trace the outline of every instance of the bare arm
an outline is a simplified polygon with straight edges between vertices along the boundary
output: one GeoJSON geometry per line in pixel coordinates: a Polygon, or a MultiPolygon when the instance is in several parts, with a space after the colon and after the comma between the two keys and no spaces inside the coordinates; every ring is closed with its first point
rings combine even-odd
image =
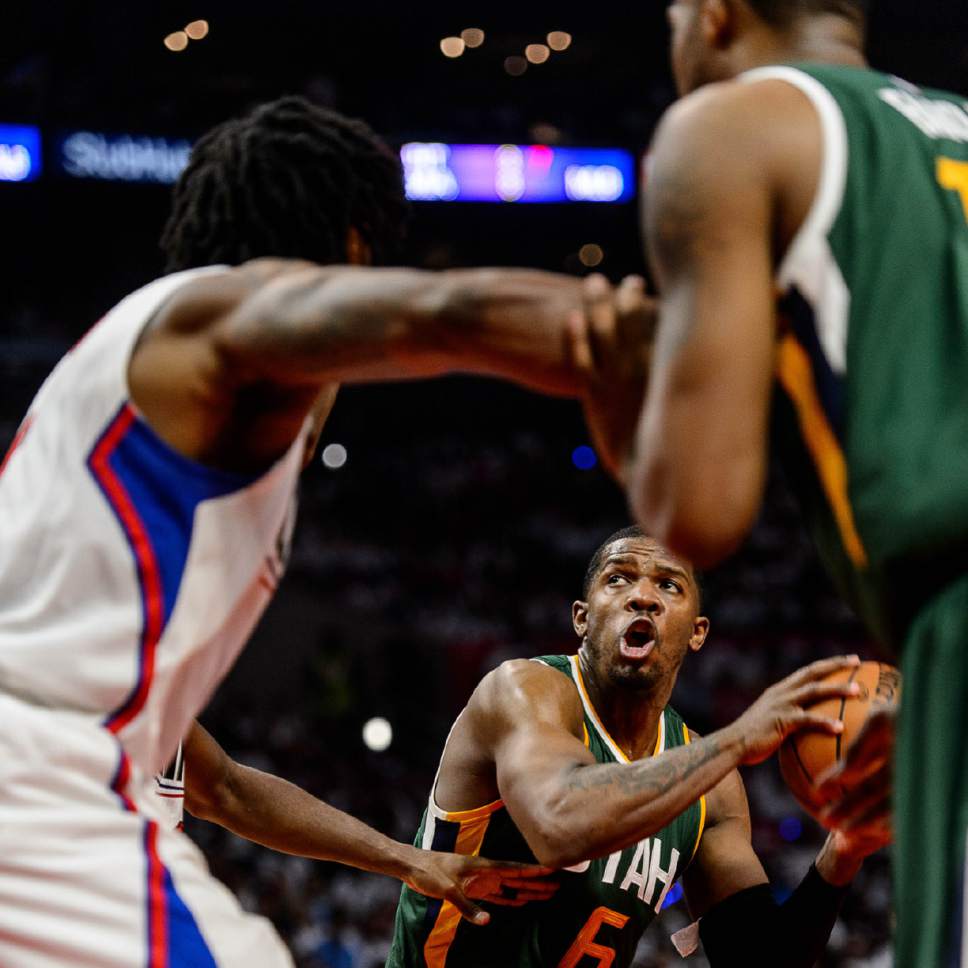
{"type": "Polygon", "coordinates": [[[509,662],[484,682],[469,709],[494,758],[499,791],[511,815],[540,862],[553,867],[566,866],[616,851],[660,830],[741,763],[758,762],[771,754],[790,731],[805,728],[839,731],[834,722],[802,709],[820,696],[848,694],[849,686],[822,684],[818,681],[835,668],[855,663],[857,659],[836,659],[814,664],[771,688],[734,724],[693,743],[629,764],[599,764],[582,742],[582,708],[574,686],[558,672],[527,662],[509,662]]]}
{"type": "Polygon", "coordinates": [[[331,861],[398,878],[419,892],[451,901],[465,916],[483,925],[489,918],[470,898],[501,902],[501,885],[515,888],[520,902],[549,897],[557,885],[537,878],[548,872],[540,868],[496,863],[482,859],[421,850],[396,841],[314,797],[288,781],[235,762],[197,721],[184,742],[186,785],[185,806],[192,815],[220,825],[242,837],[278,851],[320,860],[331,861]]]}
{"type": "Polygon", "coordinates": [[[782,81],[718,86],[690,98],[671,110],[657,135],[646,197],[645,233],[661,296],[660,318],[650,385],[638,433],[638,446],[630,483],[630,497],[637,514],[655,536],[702,567],[712,565],[735,549],[751,526],[759,507],[765,478],[768,423],[775,354],[775,251],[778,239],[794,229],[785,226],[786,212],[810,200],[811,163],[816,157],[819,172],[819,122],[805,97],[782,81]],[[784,164],[793,159],[798,165],[797,198],[786,204],[784,192],[792,191],[784,164]]]}
{"type": "Polygon", "coordinates": [[[128,374],[131,397],[157,433],[185,456],[216,467],[243,472],[261,471],[289,448],[322,388],[342,382],[412,379],[462,371],[503,377],[547,393],[577,396],[581,382],[573,364],[567,319],[580,304],[580,280],[528,270],[467,270],[444,272],[315,265],[291,260],[261,259],[233,269],[204,274],[181,285],[158,311],[132,354],[128,374]]]}
{"type": "Polygon", "coordinates": [[[322,266],[286,260],[260,260],[225,272],[193,280],[175,294],[163,312],[162,331],[194,337],[198,353],[205,344],[217,368],[214,374],[235,384],[268,382],[287,387],[424,377],[459,371],[499,375],[551,393],[574,394],[577,390],[569,355],[565,317],[580,306],[580,280],[532,270],[482,269],[439,272],[342,266],[322,266]]]}

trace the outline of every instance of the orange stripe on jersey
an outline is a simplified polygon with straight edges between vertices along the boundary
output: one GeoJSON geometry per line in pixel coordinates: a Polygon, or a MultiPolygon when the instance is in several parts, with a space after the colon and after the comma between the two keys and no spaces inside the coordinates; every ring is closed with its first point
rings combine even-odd
{"type": "MultiPolygon", "coordinates": [[[[625,753],[613,739],[598,715],[588,693],[584,680],[580,664],[576,657],[572,657],[572,664],[575,674],[575,678],[586,708],[600,734],[612,746],[620,762],[629,763],[632,762],[625,753]]],[[[665,715],[663,711],[659,724],[653,755],[658,755],[663,749],[665,715]]],[[[583,723],[586,740],[585,745],[590,746],[587,728],[583,723]]]]}
{"type": "MultiPolygon", "coordinates": [[[[441,811],[443,815],[442,819],[448,822],[454,822],[463,824],[488,818],[495,812],[504,807],[504,801],[500,799],[489,804],[476,808],[460,811],[441,811]]],[[[465,853],[459,849],[455,848],[455,853],[465,853]]]]}
{"type": "MultiPolygon", "coordinates": [[[[707,807],[706,796],[702,795],[699,800],[700,808],[700,815],[699,826],[696,841],[690,859],[694,858],[700,844],[706,820],[707,812],[707,807]]],[[[685,745],[691,744],[691,735],[689,730],[685,723],[683,723],[683,734],[685,745]]]]}
{"type": "MultiPolygon", "coordinates": [[[[444,968],[449,950],[456,935],[462,916],[456,907],[445,900],[424,946],[424,956],[426,968],[444,968]]],[[[473,811],[465,811],[462,815],[477,814],[473,819],[462,820],[454,849],[455,853],[470,856],[478,856],[492,815],[503,803],[499,801],[473,811]]],[[[462,814],[448,814],[448,819],[462,814]]]]}
{"type": "Polygon", "coordinates": [[[812,366],[808,354],[791,333],[781,337],[778,352],[777,378],[796,408],[802,437],[818,473],[819,478],[838,527],[843,545],[853,564],[859,568],[866,568],[868,561],[866,551],[857,530],[847,491],[847,468],[845,456],[825,413],[817,393],[812,366]]]}

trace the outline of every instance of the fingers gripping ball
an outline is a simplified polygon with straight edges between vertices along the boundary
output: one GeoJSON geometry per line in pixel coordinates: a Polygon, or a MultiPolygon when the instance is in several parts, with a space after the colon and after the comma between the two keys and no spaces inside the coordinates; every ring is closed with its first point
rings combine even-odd
{"type": "Polygon", "coordinates": [[[883,663],[868,661],[852,669],[843,669],[832,674],[826,681],[844,681],[857,683],[860,687],[859,695],[853,697],[829,699],[810,707],[810,711],[840,719],[844,724],[843,732],[838,735],[807,731],[792,734],[782,745],[779,752],[780,769],[785,782],[802,807],[814,817],[825,804],[816,793],[815,781],[835,764],[841,761],[851,744],[863,727],[871,708],[879,703],[894,702],[900,687],[900,673],[892,666],[883,663]]]}

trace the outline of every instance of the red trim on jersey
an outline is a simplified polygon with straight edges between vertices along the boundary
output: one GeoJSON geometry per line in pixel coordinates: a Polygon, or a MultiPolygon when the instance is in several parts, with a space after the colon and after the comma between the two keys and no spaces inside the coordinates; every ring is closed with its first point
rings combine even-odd
{"type": "Polygon", "coordinates": [[[23,441],[33,422],[33,415],[28,415],[23,421],[15,435],[13,440],[3,459],[0,463],[0,475],[2,475],[4,470],[13,454],[23,441]]]}
{"type": "Polygon", "coordinates": [[[129,781],[131,772],[129,759],[125,751],[121,748],[120,755],[120,761],[114,777],[111,783],[111,789],[119,798],[126,811],[131,812],[137,812],[135,804],[125,793],[125,789],[129,781]]]}
{"type": "Polygon", "coordinates": [[[164,605],[160,572],[147,530],[125,488],[110,465],[110,457],[136,419],[133,409],[126,403],[96,445],[89,459],[89,466],[121,524],[136,561],[142,597],[143,623],[137,684],[122,706],[109,717],[104,726],[112,732],[117,733],[139,714],[145,704],[154,676],[156,648],[162,633],[164,621],[164,605]]]}
{"type": "Polygon", "coordinates": [[[157,851],[158,824],[150,820],[145,827],[145,848],[148,864],[148,961],[147,968],[168,968],[168,924],[167,899],[164,880],[165,870],[157,851]]]}

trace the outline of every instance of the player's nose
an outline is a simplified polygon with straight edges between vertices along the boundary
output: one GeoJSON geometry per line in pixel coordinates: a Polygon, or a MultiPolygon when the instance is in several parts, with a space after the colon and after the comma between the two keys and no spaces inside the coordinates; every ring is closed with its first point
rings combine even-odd
{"type": "Polygon", "coordinates": [[[642,579],[631,586],[629,595],[626,601],[626,609],[634,612],[643,611],[651,613],[656,613],[662,610],[662,600],[652,582],[647,579],[642,579]]]}

